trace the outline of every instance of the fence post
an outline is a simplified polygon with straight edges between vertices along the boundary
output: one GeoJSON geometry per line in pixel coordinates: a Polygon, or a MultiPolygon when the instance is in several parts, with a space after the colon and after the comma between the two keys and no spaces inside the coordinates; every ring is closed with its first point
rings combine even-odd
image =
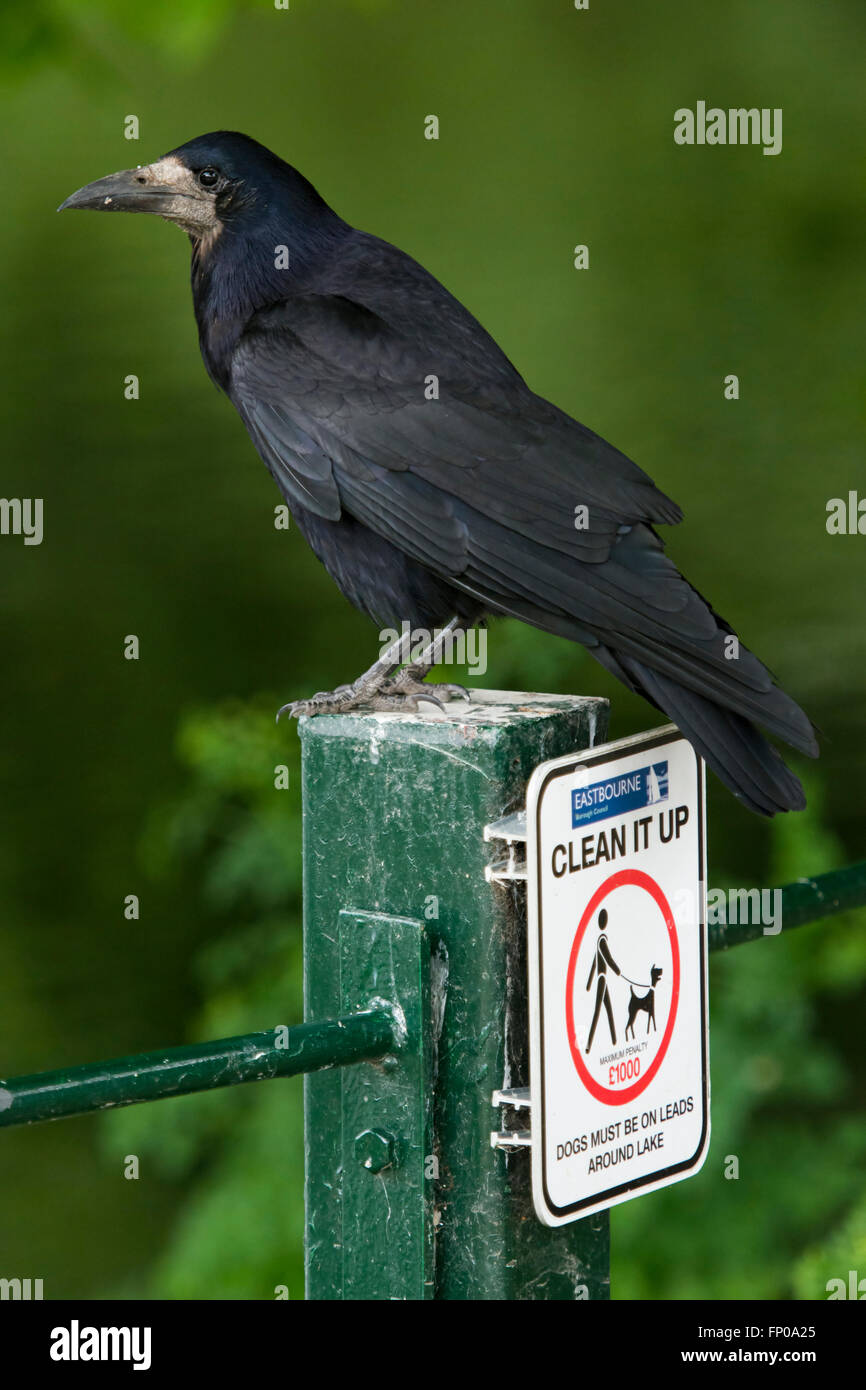
{"type": "Polygon", "coordinates": [[[305,973],[306,1019],[313,1021],[387,1003],[405,1020],[406,1044],[392,1058],[310,1075],[305,1079],[307,1267],[307,1298],[572,1299],[609,1297],[609,1254],[607,1214],[555,1230],[540,1225],[532,1210],[528,1153],[491,1149],[490,1135],[503,1118],[491,1103],[494,1090],[528,1087],[525,896],[523,884],[489,881],[484,872],[498,851],[483,839],[484,826],[523,806],[527,779],[538,762],[601,742],[606,736],[606,701],[507,692],[473,692],[472,706],[453,701],[444,716],[427,705],[422,713],[325,716],[300,721],[303,752],[305,973]]]}

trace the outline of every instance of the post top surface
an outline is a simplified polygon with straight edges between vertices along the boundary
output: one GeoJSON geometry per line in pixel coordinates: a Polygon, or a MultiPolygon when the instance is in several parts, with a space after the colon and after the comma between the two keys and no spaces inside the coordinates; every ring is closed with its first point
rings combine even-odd
{"type": "Polygon", "coordinates": [[[458,729],[480,733],[487,731],[494,733],[503,729],[563,717],[582,718],[594,726],[596,717],[609,704],[604,698],[532,692],[472,689],[470,703],[458,698],[448,701],[443,711],[431,704],[424,704],[419,710],[397,711],[364,711],[301,718],[299,726],[303,738],[313,735],[328,737],[376,737],[383,741],[417,732],[448,735],[458,729]]]}

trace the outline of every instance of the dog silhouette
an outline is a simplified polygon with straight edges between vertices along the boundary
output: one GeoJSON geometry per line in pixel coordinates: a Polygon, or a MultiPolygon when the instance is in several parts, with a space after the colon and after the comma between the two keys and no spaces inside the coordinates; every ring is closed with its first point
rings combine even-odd
{"type": "Polygon", "coordinates": [[[634,986],[631,987],[628,1011],[628,1019],[624,1035],[627,1039],[630,1031],[634,1039],[634,1022],[639,1012],[643,1011],[647,1013],[647,1035],[650,1030],[650,1021],[655,1031],[656,1027],[654,1010],[655,994],[655,987],[663,973],[661,968],[652,965],[651,972],[651,985],[645,994],[641,995],[636,993],[634,986]]]}

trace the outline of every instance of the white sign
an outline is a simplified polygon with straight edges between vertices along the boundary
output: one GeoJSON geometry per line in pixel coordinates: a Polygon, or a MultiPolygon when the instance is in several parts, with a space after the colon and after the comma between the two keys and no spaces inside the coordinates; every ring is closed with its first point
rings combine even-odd
{"type": "Polygon", "coordinates": [[[533,1199],[539,1219],[551,1226],[564,1224],[692,1175],[702,1166],[710,1140],[706,960],[704,765],[689,743],[673,725],[543,764],[534,771],[527,792],[527,835],[533,1199]]]}

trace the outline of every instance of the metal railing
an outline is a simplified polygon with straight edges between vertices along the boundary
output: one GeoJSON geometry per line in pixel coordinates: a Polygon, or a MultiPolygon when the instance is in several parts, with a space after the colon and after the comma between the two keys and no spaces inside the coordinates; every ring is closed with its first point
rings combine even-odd
{"type": "Polygon", "coordinates": [[[194,1045],[174,1047],[111,1059],[103,1062],[21,1076],[0,1083],[0,1127],[30,1124],[234,1085],[308,1073],[322,1067],[343,1066],[383,1056],[395,1049],[395,1023],[388,1010],[365,1011],[345,1018],[273,1029],[194,1045]]]}

